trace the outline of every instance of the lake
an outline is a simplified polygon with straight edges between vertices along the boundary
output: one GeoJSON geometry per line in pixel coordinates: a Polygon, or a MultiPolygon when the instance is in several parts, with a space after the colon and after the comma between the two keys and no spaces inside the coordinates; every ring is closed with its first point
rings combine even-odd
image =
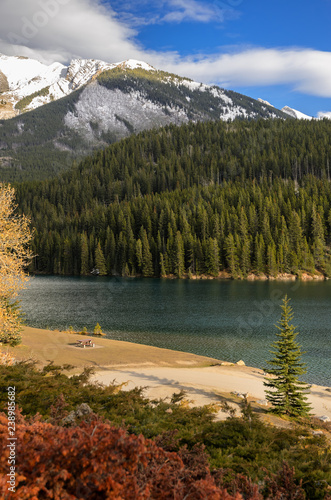
{"type": "Polygon", "coordinates": [[[32,279],[28,289],[21,293],[21,304],[27,324],[34,327],[54,329],[65,329],[72,325],[76,330],[85,327],[91,332],[98,321],[108,338],[179,350],[235,362],[241,359],[248,365],[262,368],[266,366],[266,361],[272,357],[270,353],[271,343],[276,340],[277,329],[274,325],[279,320],[281,299],[287,294],[291,299],[294,315],[293,323],[299,333],[297,340],[305,353],[302,358],[307,364],[308,374],[301,379],[314,383],[331,386],[331,280],[320,282],[249,282],[245,281],[141,279],[97,277],[67,277],[39,276],[32,279]]]}

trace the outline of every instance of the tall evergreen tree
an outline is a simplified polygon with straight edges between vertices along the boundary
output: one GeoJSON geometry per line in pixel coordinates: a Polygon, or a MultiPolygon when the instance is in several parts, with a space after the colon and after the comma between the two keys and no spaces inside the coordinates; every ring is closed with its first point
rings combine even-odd
{"type": "Polygon", "coordinates": [[[106,263],[104,255],[101,246],[100,242],[99,240],[96,248],[95,251],[95,266],[99,271],[99,275],[106,275],[107,273],[106,263]]]}
{"type": "Polygon", "coordinates": [[[323,270],[325,267],[325,260],[324,256],[325,250],[325,245],[324,232],[322,223],[320,215],[316,210],[315,206],[313,206],[312,213],[312,225],[313,245],[313,249],[314,259],[316,267],[323,270]]]}
{"type": "Polygon", "coordinates": [[[181,231],[177,231],[175,241],[175,273],[178,278],[181,278],[184,273],[185,268],[184,255],[184,245],[182,236],[180,232],[181,231]]]}
{"type": "Polygon", "coordinates": [[[265,259],[264,255],[265,251],[265,247],[263,238],[262,234],[257,234],[255,240],[255,245],[256,265],[256,271],[258,274],[266,272],[265,271],[265,259]]]}
{"type": "Polygon", "coordinates": [[[146,231],[142,226],[141,229],[140,233],[142,236],[142,272],[144,277],[149,277],[153,276],[153,267],[152,254],[150,250],[150,247],[146,231]]]}
{"type": "Polygon", "coordinates": [[[232,275],[232,276],[237,277],[239,262],[239,260],[237,254],[237,250],[234,238],[232,234],[229,234],[227,237],[225,242],[226,254],[228,266],[232,275]]]}
{"type": "Polygon", "coordinates": [[[267,400],[272,404],[272,412],[279,414],[283,414],[295,417],[309,415],[310,407],[306,395],[309,391],[309,386],[298,379],[299,375],[306,373],[305,364],[300,361],[301,355],[301,350],[299,345],[295,340],[299,332],[295,332],[296,327],[289,323],[293,320],[292,309],[289,304],[289,300],[286,295],[281,306],[282,311],[281,318],[277,326],[279,333],[276,333],[278,340],[271,345],[275,350],[271,352],[275,357],[267,363],[275,367],[265,369],[266,373],[273,375],[275,378],[266,378],[264,384],[269,389],[265,391],[267,400]]]}
{"type": "Polygon", "coordinates": [[[211,238],[208,238],[206,254],[206,258],[207,272],[213,276],[218,276],[219,272],[220,263],[219,262],[219,249],[216,237],[214,239],[210,237],[211,238]]]}
{"type": "Polygon", "coordinates": [[[143,259],[143,254],[141,238],[136,241],[136,255],[137,267],[137,271],[140,272],[142,271],[143,259]]]}
{"type": "Polygon", "coordinates": [[[270,244],[268,245],[267,254],[268,265],[267,266],[268,274],[271,276],[276,276],[278,268],[277,269],[276,254],[276,249],[275,244],[272,239],[270,244]]]}
{"type": "Polygon", "coordinates": [[[88,242],[86,233],[84,232],[81,236],[81,265],[80,274],[83,275],[87,275],[89,272],[89,265],[88,263],[89,257],[88,242]]]}
{"type": "Polygon", "coordinates": [[[160,277],[165,277],[166,275],[165,265],[164,261],[164,257],[162,253],[160,253],[160,277]]]}

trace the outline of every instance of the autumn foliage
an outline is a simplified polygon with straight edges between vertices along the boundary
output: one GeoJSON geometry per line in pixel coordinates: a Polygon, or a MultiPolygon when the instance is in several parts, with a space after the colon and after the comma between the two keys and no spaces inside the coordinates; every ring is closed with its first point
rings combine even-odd
{"type": "Polygon", "coordinates": [[[32,236],[29,226],[30,220],[24,216],[20,216],[16,215],[16,206],[14,202],[14,197],[15,193],[13,188],[0,183],[0,342],[15,345],[20,342],[20,321],[18,313],[16,309],[12,307],[12,300],[16,298],[18,291],[23,288],[28,278],[25,272],[25,268],[29,263],[32,256],[30,252],[29,246],[32,236]]]}
{"type": "Polygon", "coordinates": [[[29,263],[31,258],[31,253],[29,249],[29,245],[32,236],[29,226],[30,221],[27,217],[16,215],[16,206],[14,202],[15,192],[13,188],[0,183],[0,283],[1,295],[8,298],[12,298],[16,296],[18,291],[23,287],[27,279],[24,269],[29,263]]]}
{"type": "MultiPolygon", "coordinates": [[[[105,499],[122,500],[143,500],[147,499],[164,500],[263,500],[302,500],[306,498],[303,489],[294,479],[294,470],[285,463],[278,474],[271,474],[267,471],[263,486],[255,484],[249,477],[235,473],[226,487],[224,477],[230,472],[224,468],[211,472],[203,445],[195,445],[191,450],[184,446],[178,453],[166,451],[155,442],[141,436],[129,435],[125,429],[112,426],[108,421],[103,421],[92,412],[89,419],[71,427],[63,427],[42,421],[39,415],[27,421],[18,410],[17,417],[17,469],[15,493],[8,492],[6,475],[8,471],[7,453],[2,453],[0,460],[0,499],[7,500],[15,497],[21,500],[35,500],[39,499],[70,500],[80,499],[97,500],[105,499]]],[[[7,442],[7,419],[3,412],[0,416],[0,448],[5,451],[7,442]]]]}
{"type": "MultiPolygon", "coordinates": [[[[176,393],[171,402],[159,401],[148,402],[142,395],[142,389],[122,392],[116,384],[105,387],[89,382],[90,369],[79,375],[66,376],[57,366],[51,365],[39,370],[31,363],[15,363],[11,366],[0,365],[1,387],[16,386],[16,403],[23,409],[17,413],[17,490],[13,497],[8,496],[5,479],[0,480],[0,499],[77,499],[132,499],[194,499],[295,500],[330,500],[331,487],[330,448],[328,440],[323,436],[312,436],[310,428],[280,429],[265,425],[243,405],[241,417],[230,416],[227,420],[214,422],[210,408],[187,408],[176,393]]],[[[0,413],[0,450],[4,450],[0,459],[0,479],[8,473],[6,450],[8,434],[7,417],[0,413]]],[[[3,389],[0,393],[0,411],[8,408],[8,393],[3,389]]],[[[327,424],[323,424],[327,436],[330,429],[327,424]]]]}
{"type": "MultiPolygon", "coordinates": [[[[88,422],[83,422],[78,426],[68,428],[55,426],[36,419],[28,423],[21,416],[17,431],[17,452],[18,460],[16,497],[21,500],[51,498],[55,500],[94,499],[134,500],[153,499],[181,499],[240,500],[244,498],[238,493],[231,495],[223,488],[217,486],[206,462],[197,466],[192,454],[186,450],[182,459],[177,453],[164,451],[151,440],[146,439],[142,436],[128,435],[125,430],[115,427],[98,419],[88,422]]],[[[8,467],[6,453],[0,457],[0,497],[5,500],[12,498],[12,493],[7,492],[6,475],[8,467]]],[[[0,447],[6,450],[7,426],[7,418],[2,414],[0,418],[0,447]]],[[[258,500],[261,496],[249,497],[258,500]]]]}

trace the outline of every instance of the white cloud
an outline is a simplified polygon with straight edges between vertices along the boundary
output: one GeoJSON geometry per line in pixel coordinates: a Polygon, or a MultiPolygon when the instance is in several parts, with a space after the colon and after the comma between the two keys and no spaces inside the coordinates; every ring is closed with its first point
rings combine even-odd
{"type": "MultiPolygon", "coordinates": [[[[226,53],[186,57],[182,57],[176,52],[158,52],[145,50],[136,41],[136,32],[126,23],[121,22],[113,11],[103,5],[101,0],[0,0],[0,51],[8,55],[26,55],[47,62],[59,61],[66,62],[75,57],[103,59],[108,62],[116,62],[130,58],[144,60],[156,67],[163,69],[207,83],[216,83],[227,88],[245,86],[290,85],[293,90],[316,96],[331,97],[331,52],[324,52],[311,49],[279,49],[247,48],[234,52],[227,49],[226,53]]],[[[209,15],[208,9],[205,19],[200,9],[201,3],[195,0],[158,0],[163,5],[172,6],[174,12],[181,11],[182,20],[187,16],[205,21],[209,15]]]]}
{"type": "Polygon", "coordinates": [[[181,59],[167,55],[161,59],[163,66],[174,72],[180,67],[181,73],[194,79],[202,80],[209,83],[214,82],[226,87],[249,86],[291,85],[294,90],[307,94],[325,97],[331,97],[331,52],[324,52],[311,49],[275,49],[254,48],[235,53],[229,53],[211,56],[200,57],[199,59],[189,58],[181,59]]]}
{"type": "Polygon", "coordinates": [[[131,53],[133,58],[142,54],[134,40],[135,32],[129,27],[118,22],[115,15],[111,10],[103,7],[100,0],[1,0],[0,7],[0,51],[9,54],[38,55],[48,61],[56,59],[63,63],[74,56],[80,56],[88,58],[103,58],[107,60],[118,60],[125,59],[131,53]]]}
{"type": "Polygon", "coordinates": [[[317,117],[320,119],[325,119],[323,118],[331,119],[331,111],[325,112],[326,111],[321,111],[317,113],[317,117]]]}
{"type": "Polygon", "coordinates": [[[177,23],[185,21],[193,21],[207,23],[212,21],[223,22],[227,14],[234,9],[229,8],[223,9],[217,6],[217,4],[199,2],[195,0],[168,0],[167,4],[171,11],[164,15],[160,20],[167,22],[175,22],[177,23]]]}
{"type": "Polygon", "coordinates": [[[120,0],[114,0],[113,5],[120,18],[136,26],[141,26],[151,24],[172,23],[191,22],[208,23],[212,22],[223,23],[226,19],[238,17],[239,14],[231,3],[218,1],[209,2],[196,0],[154,0],[154,3],[147,0],[126,1],[120,0]]]}

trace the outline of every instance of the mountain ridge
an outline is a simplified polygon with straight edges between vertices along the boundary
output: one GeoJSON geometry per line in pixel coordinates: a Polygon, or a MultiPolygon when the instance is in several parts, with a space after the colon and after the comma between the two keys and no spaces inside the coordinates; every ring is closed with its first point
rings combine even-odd
{"type": "MultiPolygon", "coordinates": [[[[288,115],[277,109],[242,94],[201,83],[157,69],[142,61],[129,60],[114,64],[93,60],[73,60],[68,68],[61,65],[42,66],[44,73],[39,79],[34,75],[42,63],[32,61],[33,67],[22,77],[17,68],[30,63],[29,59],[15,58],[15,70],[10,77],[6,76],[10,88],[16,87],[16,98],[12,97],[11,106],[15,102],[15,113],[20,113],[11,119],[0,121],[0,179],[7,181],[45,178],[55,175],[59,171],[70,167],[73,159],[78,159],[121,139],[145,130],[172,124],[178,125],[190,122],[244,119],[273,118],[292,119],[288,115]]],[[[0,110],[7,107],[8,93],[0,94],[0,110]]],[[[5,69],[3,62],[10,62],[8,56],[0,56],[0,70],[5,69]]]]}
{"type": "MultiPolygon", "coordinates": [[[[145,62],[131,59],[115,63],[108,63],[102,60],[88,59],[73,59],[67,67],[59,63],[54,63],[48,66],[38,61],[21,56],[6,56],[0,53],[0,77],[5,83],[0,90],[2,99],[7,100],[12,106],[15,117],[21,111],[30,111],[42,105],[66,96],[99,77],[103,72],[117,68],[121,70],[141,70],[149,72],[153,72],[166,81],[172,78],[192,89],[199,89],[203,92],[209,89],[219,89],[219,87],[197,82],[185,77],[181,77],[157,69],[145,62]],[[16,106],[23,98],[31,98],[29,103],[24,108],[16,106]],[[48,90],[41,99],[39,93],[47,88],[48,90]]],[[[260,103],[270,105],[266,100],[260,103]]],[[[0,108],[0,119],[2,118],[0,108]]]]}
{"type": "MultiPolygon", "coordinates": [[[[0,119],[8,119],[18,115],[22,112],[30,111],[67,95],[94,80],[105,71],[117,68],[124,70],[141,69],[152,72],[170,74],[157,69],[145,62],[131,59],[115,63],[109,63],[96,59],[84,59],[76,58],[72,60],[68,66],[56,62],[50,65],[44,64],[36,60],[22,56],[7,56],[0,53],[0,91],[2,102],[6,101],[7,106],[0,106],[0,119]]],[[[296,119],[312,119],[312,117],[288,106],[284,106],[280,111],[296,119]]],[[[183,83],[194,88],[201,87],[202,90],[217,87],[196,82],[188,78],[179,77],[183,83]]],[[[271,108],[276,108],[268,101],[258,97],[258,102],[271,108]]]]}

